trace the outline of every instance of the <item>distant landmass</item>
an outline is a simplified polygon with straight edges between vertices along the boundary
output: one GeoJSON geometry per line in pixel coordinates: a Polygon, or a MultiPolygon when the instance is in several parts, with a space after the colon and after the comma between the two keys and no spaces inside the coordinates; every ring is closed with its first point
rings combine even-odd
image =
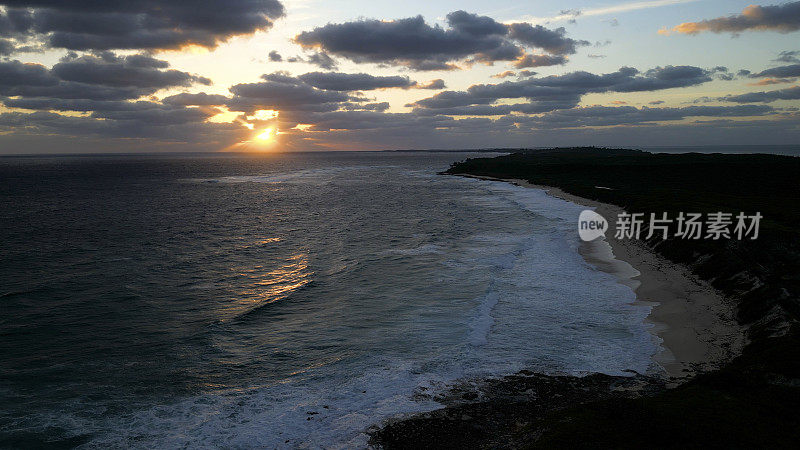
{"type": "MultiPolygon", "coordinates": [[[[795,156],[800,156],[800,145],[708,145],[704,146],[645,146],[640,149],[654,153],[699,153],[708,154],[712,153],[733,154],[765,154],[795,156]]],[[[504,153],[522,153],[552,151],[553,147],[534,147],[518,148],[487,148],[465,149],[419,149],[383,150],[387,152],[433,152],[437,153],[444,152],[458,153],[467,152],[504,153]]],[[[588,147],[571,147],[575,148],[590,148],[588,147]]]]}

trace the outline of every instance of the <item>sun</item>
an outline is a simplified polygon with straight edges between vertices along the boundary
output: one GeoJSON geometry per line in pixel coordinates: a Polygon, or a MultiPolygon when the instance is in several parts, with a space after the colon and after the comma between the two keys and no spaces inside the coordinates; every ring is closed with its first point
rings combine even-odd
{"type": "Polygon", "coordinates": [[[267,142],[273,140],[276,134],[276,130],[273,128],[268,128],[266,129],[256,136],[256,139],[263,142],[267,142]]]}

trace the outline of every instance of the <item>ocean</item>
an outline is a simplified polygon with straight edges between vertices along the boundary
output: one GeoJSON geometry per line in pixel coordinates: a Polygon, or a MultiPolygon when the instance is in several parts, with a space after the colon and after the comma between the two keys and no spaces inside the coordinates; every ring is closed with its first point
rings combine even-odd
{"type": "Polygon", "coordinates": [[[548,373],[582,374],[596,371],[617,375],[656,370],[651,358],[659,347],[644,321],[650,307],[634,303],[635,294],[608,274],[595,269],[579,256],[576,222],[582,207],[547,195],[542,191],[493,181],[438,175],[453,162],[476,153],[339,152],[335,153],[0,157],[0,447],[188,447],[345,448],[366,446],[365,429],[388,418],[438,408],[437,396],[455,383],[509,374],[525,369],[548,373]]]}

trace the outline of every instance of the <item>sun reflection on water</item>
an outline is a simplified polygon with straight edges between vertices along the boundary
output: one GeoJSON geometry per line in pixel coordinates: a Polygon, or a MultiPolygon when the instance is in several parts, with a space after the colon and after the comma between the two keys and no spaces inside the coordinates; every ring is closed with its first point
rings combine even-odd
{"type": "Polygon", "coordinates": [[[244,288],[238,292],[232,303],[225,308],[225,314],[229,319],[243,316],[269,304],[274,303],[286,298],[294,292],[308,285],[312,280],[313,272],[309,270],[308,261],[308,255],[304,253],[296,253],[289,258],[286,263],[277,268],[269,269],[259,265],[244,269],[240,268],[233,269],[239,277],[245,278],[244,288]]]}

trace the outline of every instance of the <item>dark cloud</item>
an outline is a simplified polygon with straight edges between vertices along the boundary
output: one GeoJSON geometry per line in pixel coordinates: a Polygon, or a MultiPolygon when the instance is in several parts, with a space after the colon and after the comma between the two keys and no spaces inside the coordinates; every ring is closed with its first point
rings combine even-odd
{"type": "Polygon", "coordinates": [[[6,56],[11,54],[15,51],[16,47],[13,41],[8,39],[4,39],[0,38],[0,56],[6,56]]]}
{"type": "Polygon", "coordinates": [[[503,35],[507,33],[506,27],[502,24],[487,16],[480,16],[460,10],[447,14],[447,22],[454,31],[468,35],[475,36],[480,36],[503,35]]]}
{"type": "Polygon", "coordinates": [[[446,87],[445,81],[442,79],[435,79],[423,84],[418,83],[415,87],[418,89],[437,90],[441,89],[445,89],[446,87]]]}
{"type": "Polygon", "coordinates": [[[0,62],[0,99],[6,107],[43,110],[82,111],[138,110],[154,107],[151,102],[125,102],[150,95],[161,89],[190,86],[195,83],[209,84],[210,80],[181,71],[166,69],[169,65],[166,61],[156,59],[146,55],[117,56],[112,53],[104,52],[94,55],[79,56],[71,53],[50,69],[38,64],[23,63],[17,60],[0,62]]]}
{"type": "Polygon", "coordinates": [[[428,98],[415,102],[413,106],[432,109],[491,104],[501,99],[526,98],[542,109],[549,107],[558,109],[576,106],[582,96],[589,93],[654,91],[672,88],[692,86],[711,81],[711,72],[692,66],[666,66],[649,70],[643,73],[634,68],[624,67],[615,72],[599,75],[581,71],[539,78],[529,78],[517,81],[508,81],[498,84],[480,84],[471,86],[465,92],[445,91],[428,98]]]}
{"type": "Polygon", "coordinates": [[[275,62],[281,62],[283,59],[279,52],[273,50],[269,52],[268,57],[270,61],[275,62]]]}
{"type": "Polygon", "coordinates": [[[81,83],[119,87],[153,88],[158,89],[179,86],[189,86],[196,83],[208,85],[212,82],[207,78],[172,69],[168,70],[162,70],[170,65],[167,61],[159,60],[145,55],[117,56],[108,52],[97,55],[69,56],[53,66],[52,71],[61,80],[81,83]]]}
{"type": "Polygon", "coordinates": [[[332,58],[325,52],[316,52],[310,55],[309,55],[306,61],[319,67],[323,69],[330,70],[334,70],[337,66],[336,61],[332,58]]]}
{"type": "Polygon", "coordinates": [[[389,102],[381,102],[379,103],[355,104],[348,104],[344,106],[344,109],[349,110],[358,110],[375,111],[382,112],[390,108],[389,102]]]}
{"type": "Polygon", "coordinates": [[[591,44],[586,41],[578,41],[566,37],[566,31],[563,27],[551,30],[539,25],[532,26],[526,23],[514,23],[509,26],[509,37],[528,46],[541,49],[555,55],[575,54],[578,46],[591,44]]]}
{"type": "Polygon", "coordinates": [[[286,61],[292,63],[308,63],[319,67],[326,70],[335,70],[338,65],[337,61],[325,52],[314,52],[305,57],[299,55],[287,58],[286,61]]]}
{"type": "Polygon", "coordinates": [[[274,20],[284,15],[284,8],[278,0],[227,0],[223,6],[212,0],[181,1],[163,0],[85,0],[79,1],[43,0],[0,0],[0,5],[6,6],[6,11],[0,19],[0,28],[13,30],[14,37],[43,41],[50,47],[78,50],[139,49],[176,49],[189,45],[195,45],[212,48],[232,37],[270,28],[274,20]]]}
{"type": "Polygon", "coordinates": [[[604,106],[595,106],[552,111],[532,119],[532,123],[542,127],[571,127],[634,125],[644,123],[681,120],[690,117],[753,117],[773,113],[773,108],[763,105],[740,105],[738,106],[693,106],[678,108],[658,108],[623,106],[608,107],[604,106]]]}
{"type": "Polygon", "coordinates": [[[228,103],[229,109],[249,112],[260,109],[287,111],[331,111],[339,109],[340,103],[355,99],[346,92],[330,91],[316,88],[300,79],[281,72],[261,76],[264,81],[256,83],[245,83],[234,85],[229,90],[235,95],[228,103]]]}
{"type": "Polygon", "coordinates": [[[3,104],[7,107],[24,109],[37,110],[78,111],[84,112],[95,111],[127,111],[160,108],[160,104],[148,101],[144,101],[132,102],[120,100],[67,99],[42,97],[18,98],[12,98],[6,97],[1,99],[3,104]]]}
{"type": "Polygon", "coordinates": [[[19,86],[52,86],[58,84],[59,79],[51,73],[51,71],[43,65],[30,63],[24,63],[15,60],[15,61],[0,62],[0,92],[8,94],[8,89],[13,89],[19,86]]]}
{"type": "Polygon", "coordinates": [[[781,51],[775,61],[779,62],[794,63],[800,63],[800,51],[781,51]]]}
{"type": "MultiPolygon", "coordinates": [[[[109,100],[118,100],[133,99],[152,94],[161,88],[172,86],[168,81],[175,81],[177,86],[183,86],[193,77],[189,74],[179,75],[170,75],[165,79],[160,79],[161,83],[154,83],[152,79],[142,83],[148,86],[131,86],[117,78],[105,78],[94,74],[86,73],[80,75],[81,81],[63,80],[56,72],[38,64],[23,63],[15,60],[0,62],[0,95],[11,97],[38,97],[66,99],[109,100]]],[[[157,69],[146,69],[158,72],[157,69]]]]}
{"type": "Polygon", "coordinates": [[[762,31],[771,30],[785,33],[800,30],[800,2],[789,2],[784,4],[768,6],[752,5],[746,7],[741,14],[694,22],[683,23],[673,28],[673,32],[696,35],[702,32],[725,33],[739,33],[745,31],[762,31]]]}
{"type": "Polygon", "coordinates": [[[448,106],[435,109],[423,108],[414,108],[413,113],[417,115],[430,116],[438,115],[457,116],[495,116],[506,115],[511,113],[532,114],[537,114],[562,109],[568,109],[575,106],[577,102],[568,100],[562,101],[555,100],[553,101],[532,101],[528,103],[521,103],[505,105],[491,105],[487,104],[483,105],[477,104],[462,106],[448,106]]]}
{"type": "Polygon", "coordinates": [[[417,70],[440,70],[450,68],[449,62],[477,54],[492,52],[505,47],[509,43],[499,34],[491,32],[493,22],[500,26],[493,29],[505,31],[501,24],[495,22],[491,19],[485,20],[476,16],[472,19],[463,16],[459,12],[448,14],[448,21],[452,20],[461,28],[456,28],[451,24],[451,28],[446,30],[437,26],[433,27],[427,24],[421,16],[387,22],[378,20],[364,20],[339,24],[330,24],[301,33],[294,38],[297,43],[307,48],[318,48],[360,63],[365,62],[405,65],[417,70]]]}
{"type": "Polygon", "coordinates": [[[314,87],[321,89],[335,91],[353,91],[370,90],[388,88],[402,88],[407,89],[415,86],[416,82],[412,81],[406,76],[375,76],[364,73],[349,74],[345,73],[323,72],[311,72],[297,77],[302,81],[314,87]]]}
{"type": "Polygon", "coordinates": [[[567,58],[562,55],[530,54],[526,54],[513,63],[514,67],[518,69],[536,67],[560,65],[566,64],[567,58]]]}
{"type": "Polygon", "coordinates": [[[576,23],[576,18],[582,14],[581,10],[575,9],[568,9],[564,10],[561,10],[559,14],[559,15],[563,16],[567,16],[570,17],[569,22],[573,24],[576,23]]]}
{"type": "Polygon", "coordinates": [[[213,108],[190,108],[162,106],[153,108],[135,109],[95,110],[90,117],[95,118],[108,119],[116,121],[127,121],[134,122],[141,125],[170,125],[183,124],[195,122],[203,122],[210,117],[216,115],[219,111],[213,108]]]}
{"type": "Polygon", "coordinates": [[[163,98],[161,103],[178,106],[219,106],[224,105],[231,99],[223,95],[200,93],[191,94],[189,93],[182,93],[163,98]]]}
{"type": "Polygon", "coordinates": [[[77,117],[42,111],[32,113],[10,112],[0,114],[0,130],[12,131],[15,136],[31,135],[38,136],[57,134],[63,137],[85,138],[87,136],[98,136],[104,138],[100,148],[106,149],[108,138],[142,139],[139,144],[151,149],[155,142],[192,143],[195,149],[202,148],[213,150],[224,147],[245,138],[247,130],[236,124],[213,123],[203,122],[208,114],[195,109],[184,110],[148,110],[140,112],[113,114],[95,113],[87,117],[77,117]]]}
{"type": "Polygon", "coordinates": [[[737,95],[734,95],[718,98],[722,101],[740,103],[769,103],[780,100],[796,100],[800,99],[800,86],[796,86],[790,88],[778,90],[762,92],[755,92],[737,95]]]}
{"type": "Polygon", "coordinates": [[[777,67],[765,70],[758,73],[749,75],[750,78],[761,78],[768,77],[783,78],[800,77],[800,64],[792,64],[794,65],[789,65],[777,67]]]}
{"type": "Polygon", "coordinates": [[[735,79],[735,74],[731,73],[727,67],[721,66],[716,66],[709,71],[716,78],[725,81],[731,81],[735,79]]]}
{"type": "Polygon", "coordinates": [[[496,61],[513,61],[523,56],[525,47],[538,48],[554,55],[574,54],[577,46],[589,43],[566,38],[564,28],[554,30],[522,23],[504,25],[487,16],[480,16],[462,11],[456,11],[447,15],[448,28],[428,25],[421,16],[388,21],[374,20],[362,20],[337,24],[330,24],[297,34],[295,42],[308,49],[316,49],[360,63],[374,63],[405,66],[415,70],[453,70],[457,61],[492,63],[496,61]]]}

